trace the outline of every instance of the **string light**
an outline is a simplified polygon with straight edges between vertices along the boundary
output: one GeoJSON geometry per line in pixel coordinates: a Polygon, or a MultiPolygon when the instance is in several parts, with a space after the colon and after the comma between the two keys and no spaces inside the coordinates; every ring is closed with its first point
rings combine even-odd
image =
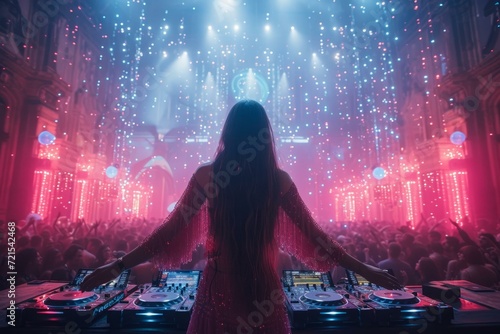
{"type": "MultiPolygon", "coordinates": [[[[273,127],[282,165],[290,170],[315,216],[323,221],[367,219],[417,220],[422,207],[429,215],[455,214],[458,218],[468,214],[466,172],[449,170],[449,160],[464,158],[460,147],[439,146],[437,170],[424,170],[425,159],[407,153],[419,150],[414,142],[401,146],[403,139],[416,138],[421,142],[439,141],[446,131],[433,89],[447,73],[447,59],[429,6],[424,8],[414,1],[416,42],[403,51],[410,59],[417,55],[419,60],[408,69],[404,80],[414,82],[424,94],[405,105],[406,120],[413,120],[405,129],[409,134],[401,133],[400,93],[410,88],[396,76],[395,70],[405,59],[393,57],[399,38],[394,1],[378,2],[364,6],[353,1],[342,8],[348,12],[316,11],[302,20],[277,25],[274,21],[283,19],[271,10],[258,30],[255,21],[236,5],[230,17],[240,22],[224,23],[225,11],[209,17],[214,21],[201,28],[203,9],[189,7],[190,15],[180,16],[167,11],[160,13],[151,10],[153,0],[112,1],[107,10],[114,14],[103,19],[112,29],[99,28],[102,33],[101,54],[75,53],[81,27],[64,23],[61,50],[53,55],[57,68],[65,73],[74,73],[75,63],[105,69],[110,62],[115,78],[110,78],[111,74],[101,75],[98,80],[78,82],[82,93],[111,96],[102,115],[90,115],[93,124],[98,124],[97,139],[91,140],[96,152],[85,152],[79,157],[75,175],[66,175],[67,180],[74,180],[72,204],[73,217],[98,216],[98,209],[90,202],[96,198],[112,201],[114,215],[149,217],[159,206],[164,214],[169,203],[156,203],[159,191],[166,191],[161,197],[168,202],[175,201],[198,165],[212,158],[227,111],[235,99],[250,97],[260,100],[268,111],[273,127]],[[171,173],[158,174],[160,160],[166,162],[171,173]],[[106,143],[111,133],[116,135],[114,143],[106,143]],[[119,166],[116,171],[105,167],[111,165],[119,166]]],[[[67,187],[49,172],[40,170],[36,175],[36,187],[67,187]]],[[[38,158],[57,161],[63,153],[60,145],[48,145],[39,148],[38,158]]],[[[33,207],[48,213],[52,195],[37,189],[33,207]]],[[[59,99],[62,115],[68,114],[68,99],[59,99]]],[[[60,121],[68,121],[69,114],[60,121]]]]}

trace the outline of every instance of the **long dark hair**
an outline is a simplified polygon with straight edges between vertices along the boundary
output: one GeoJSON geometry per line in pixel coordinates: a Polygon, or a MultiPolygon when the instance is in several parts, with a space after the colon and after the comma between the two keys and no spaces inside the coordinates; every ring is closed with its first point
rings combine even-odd
{"type": "Polygon", "coordinates": [[[276,273],[270,271],[273,260],[268,252],[274,241],[274,230],[278,207],[279,186],[277,177],[278,165],[275,151],[274,138],[268,117],[262,105],[252,100],[244,100],[235,104],[229,112],[223,129],[213,165],[214,178],[217,192],[213,202],[211,233],[224,251],[230,252],[223,257],[228,258],[233,269],[237,271],[235,283],[242,287],[247,293],[246,297],[260,297],[271,292],[268,277],[276,273]]]}

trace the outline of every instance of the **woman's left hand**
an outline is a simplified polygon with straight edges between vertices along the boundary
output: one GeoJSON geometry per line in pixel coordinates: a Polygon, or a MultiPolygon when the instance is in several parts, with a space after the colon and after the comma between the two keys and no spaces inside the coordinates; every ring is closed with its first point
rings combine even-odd
{"type": "Polygon", "coordinates": [[[387,289],[394,290],[398,290],[403,288],[398,281],[397,278],[387,272],[387,270],[383,270],[379,268],[365,264],[364,265],[365,267],[363,271],[359,273],[370,282],[383,287],[387,289]]]}
{"type": "Polygon", "coordinates": [[[84,280],[80,286],[80,291],[90,291],[100,285],[108,282],[117,277],[121,273],[114,261],[113,262],[108,264],[107,264],[98,268],[84,279],[84,280]]]}

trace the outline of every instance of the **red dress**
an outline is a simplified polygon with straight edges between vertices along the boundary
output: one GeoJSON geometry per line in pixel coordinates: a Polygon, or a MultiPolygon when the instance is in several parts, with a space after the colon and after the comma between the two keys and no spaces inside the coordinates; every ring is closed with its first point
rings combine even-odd
{"type": "MultiPolygon", "coordinates": [[[[204,334],[262,333],[283,334],[291,332],[289,322],[284,304],[284,297],[279,277],[275,270],[273,277],[264,277],[274,288],[268,299],[251,301],[252,308],[248,307],[249,303],[235,298],[239,291],[246,287],[234,286],[232,277],[238,268],[231,268],[224,264],[229,262],[223,256],[229,252],[220,252],[217,258],[209,257],[201,279],[192,316],[187,333],[204,334]]],[[[193,176],[176,207],[163,224],[156,229],[144,242],[156,265],[162,268],[177,268],[182,264],[191,260],[193,250],[200,244],[205,245],[208,255],[218,242],[209,233],[209,224],[217,224],[210,217],[210,211],[202,189],[193,176]]],[[[293,184],[280,198],[275,234],[275,243],[267,249],[265,257],[262,261],[273,268],[275,268],[279,248],[295,257],[314,270],[328,271],[336,265],[345,251],[318,227],[301,198],[295,185],[293,184]]]]}

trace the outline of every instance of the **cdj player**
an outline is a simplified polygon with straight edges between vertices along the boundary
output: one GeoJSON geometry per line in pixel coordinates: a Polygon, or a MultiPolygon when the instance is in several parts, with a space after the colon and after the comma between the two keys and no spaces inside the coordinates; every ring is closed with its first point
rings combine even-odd
{"type": "MultiPolygon", "coordinates": [[[[124,298],[127,291],[127,285],[130,273],[130,270],[126,270],[115,279],[88,292],[83,292],[78,289],[86,276],[93,272],[93,269],[80,269],[71,283],[63,285],[57,288],[52,290],[28,299],[16,305],[16,319],[20,319],[19,323],[24,326],[31,325],[47,325],[54,326],[65,325],[72,322],[81,327],[88,327],[104,314],[106,310],[124,298]]],[[[129,292],[136,288],[133,285],[129,292]]]]}
{"type": "Polygon", "coordinates": [[[108,310],[107,320],[111,327],[156,326],[170,326],[178,328],[187,328],[191,315],[201,274],[201,271],[180,271],[160,270],[151,284],[140,286],[137,291],[108,310]]]}
{"type": "Polygon", "coordinates": [[[454,317],[453,308],[440,301],[438,301],[406,288],[403,290],[388,290],[371,283],[361,276],[349,270],[346,270],[348,282],[346,289],[353,295],[368,306],[374,309],[376,323],[381,325],[400,324],[415,324],[423,320],[429,323],[449,324],[454,317]]]}
{"type": "Polygon", "coordinates": [[[370,321],[374,315],[374,311],[355,298],[350,298],[349,294],[340,287],[333,285],[330,272],[323,272],[303,270],[284,270],[282,279],[283,287],[285,294],[285,301],[291,324],[294,328],[313,327],[319,327],[332,328],[340,326],[363,324],[370,321]]]}

